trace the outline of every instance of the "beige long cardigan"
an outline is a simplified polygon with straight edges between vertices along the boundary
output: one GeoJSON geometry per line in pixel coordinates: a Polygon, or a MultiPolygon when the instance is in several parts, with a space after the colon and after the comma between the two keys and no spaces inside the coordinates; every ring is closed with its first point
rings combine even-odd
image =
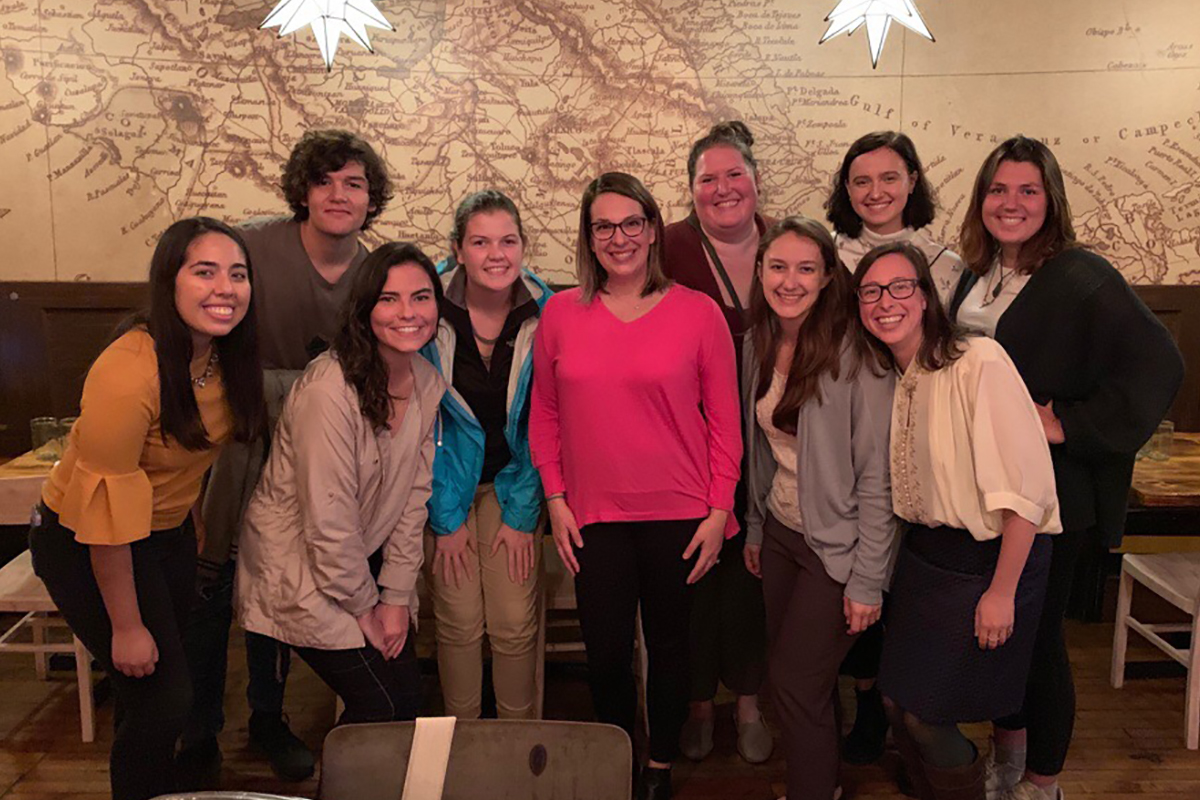
{"type": "Polygon", "coordinates": [[[249,506],[240,540],[235,602],[243,628],[293,645],[323,649],[363,648],[365,641],[355,619],[381,601],[407,606],[414,621],[417,614],[416,581],[423,561],[422,532],[427,516],[426,503],[431,494],[437,408],[445,387],[438,370],[421,357],[412,359],[415,390],[396,437],[386,430],[375,432],[361,412],[356,391],[346,382],[336,357],[327,353],[315,359],[288,395],[263,475],[249,506]],[[382,547],[384,563],[377,582],[370,573],[367,558],[382,547]]]}

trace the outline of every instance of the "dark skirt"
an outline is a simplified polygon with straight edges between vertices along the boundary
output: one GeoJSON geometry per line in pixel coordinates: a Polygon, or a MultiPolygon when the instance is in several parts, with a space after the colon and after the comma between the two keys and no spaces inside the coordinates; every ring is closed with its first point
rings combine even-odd
{"type": "Polygon", "coordinates": [[[897,705],[928,723],[952,723],[990,720],[1017,712],[1022,706],[1048,575],[1051,547],[1048,535],[1037,535],[1017,587],[1013,636],[996,650],[980,649],[974,630],[975,606],[990,585],[1000,551],[1000,539],[979,543],[966,530],[913,526],[903,537],[890,596],[890,606],[879,680],[881,691],[897,705]]]}

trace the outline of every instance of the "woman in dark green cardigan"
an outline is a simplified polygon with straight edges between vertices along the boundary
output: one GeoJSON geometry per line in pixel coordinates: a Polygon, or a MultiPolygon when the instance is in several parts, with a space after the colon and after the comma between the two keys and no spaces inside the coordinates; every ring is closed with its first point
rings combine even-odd
{"type": "Polygon", "coordinates": [[[1056,782],[1070,745],[1076,697],[1061,624],[1079,554],[1090,540],[1098,547],[1120,543],[1135,455],[1168,410],[1183,377],[1183,361],[1169,333],[1134,293],[1123,276],[1105,259],[1076,242],[1062,173],[1052,152],[1037,140],[1018,135],[995,148],[981,167],[961,234],[961,250],[967,266],[950,306],[957,323],[995,338],[1009,353],[1037,406],[1051,447],[1064,532],[1054,538],[1050,578],[1022,713],[998,722],[988,781],[988,800],[1054,800],[1063,796],[1056,782]]]}

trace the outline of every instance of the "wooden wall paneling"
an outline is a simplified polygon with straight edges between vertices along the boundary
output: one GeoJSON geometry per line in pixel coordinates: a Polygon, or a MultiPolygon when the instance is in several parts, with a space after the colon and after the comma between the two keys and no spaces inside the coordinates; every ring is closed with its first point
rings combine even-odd
{"type": "Polygon", "coordinates": [[[1185,363],[1185,377],[1175,401],[1167,416],[1180,431],[1200,431],[1200,286],[1164,286],[1140,285],[1134,287],[1136,293],[1156,315],[1172,334],[1183,356],[1185,363]]]}
{"type": "Polygon", "coordinates": [[[43,315],[39,308],[19,301],[19,292],[10,292],[6,286],[0,294],[0,373],[0,457],[16,455],[29,449],[30,439],[29,420],[46,412],[49,408],[50,382],[43,315]]]}
{"type": "MultiPolygon", "coordinates": [[[[147,284],[104,283],[0,282],[0,457],[19,454],[30,447],[28,419],[41,415],[68,416],[76,413],[85,371],[108,340],[117,321],[146,302],[147,284]]],[[[1170,330],[1182,352],[1187,366],[1184,383],[1169,415],[1180,431],[1200,431],[1200,286],[1136,286],[1137,294],[1170,330]]]]}
{"type": "Polygon", "coordinates": [[[147,298],[147,284],[108,283],[0,282],[0,457],[16,455],[30,448],[29,420],[36,416],[70,416],[76,414],[83,381],[89,366],[108,341],[116,324],[134,310],[143,307],[147,298]]]}

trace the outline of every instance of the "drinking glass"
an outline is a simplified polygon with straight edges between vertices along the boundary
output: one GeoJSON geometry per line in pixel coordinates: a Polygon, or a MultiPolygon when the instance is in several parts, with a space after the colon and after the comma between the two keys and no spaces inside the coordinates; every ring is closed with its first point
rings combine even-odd
{"type": "Polygon", "coordinates": [[[61,455],[57,444],[58,434],[58,420],[53,417],[36,417],[30,420],[30,426],[32,442],[32,449],[36,452],[38,460],[49,461],[56,461],[61,455]]]}
{"type": "Polygon", "coordinates": [[[78,418],[77,416],[71,416],[58,419],[58,437],[60,454],[66,452],[68,438],[72,428],[78,418]]]}
{"type": "Polygon", "coordinates": [[[1159,424],[1151,438],[1148,456],[1151,460],[1162,461],[1169,460],[1173,445],[1174,423],[1169,420],[1165,420],[1159,424]]]}

